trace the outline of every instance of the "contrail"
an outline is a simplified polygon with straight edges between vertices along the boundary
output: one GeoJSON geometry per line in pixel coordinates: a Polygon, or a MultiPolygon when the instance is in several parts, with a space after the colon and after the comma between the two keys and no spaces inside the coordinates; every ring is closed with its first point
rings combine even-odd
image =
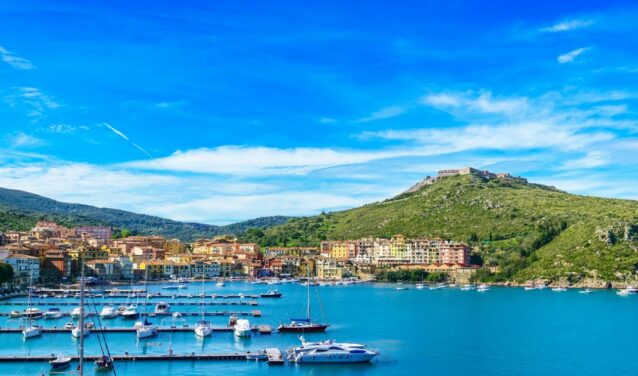
{"type": "Polygon", "coordinates": [[[136,148],[145,154],[150,158],[156,163],[159,165],[159,164],[154,156],[141,147],[131,140],[122,132],[109,124],[105,122],[103,124],[113,132],[131,144],[136,148]]]}

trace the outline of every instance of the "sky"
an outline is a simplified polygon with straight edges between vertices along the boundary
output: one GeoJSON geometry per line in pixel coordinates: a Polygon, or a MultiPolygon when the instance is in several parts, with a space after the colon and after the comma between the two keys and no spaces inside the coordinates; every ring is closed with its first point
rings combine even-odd
{"type": "Polygon", "coordinates": [[[268,215],[308,215],[354,207],[394,196],[439,169],[469,166],[517,175],[578,194],[638,200],[638,4],[630,1],[358,1],[266,2],[244,1],[15,1],[0,2],[0,187],[21,189],[59,200],[134,211],[178,220],[222,224],[268,215]]]}

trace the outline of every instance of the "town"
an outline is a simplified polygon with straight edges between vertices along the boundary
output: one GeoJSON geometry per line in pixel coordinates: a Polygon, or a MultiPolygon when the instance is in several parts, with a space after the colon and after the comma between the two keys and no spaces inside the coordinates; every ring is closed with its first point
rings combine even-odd
{"type": "Polygon", "coordinates": [[[396,235],[390,238],[367,238],[351,240],[324,241],[317,247],[262,247],[254,243],[242,243],[232,236],[223,236],[186,243],[176,239],[167,239],[161,236],[130,236],[123,238],[114,238],[112,228],[103,226],[82,226],[70,228],[48,221],[40,221],[28,232],[9,231],[0,236],[0,263],[8,264],[13,270],[13,286],[24,287],[31,283],[51,284],[74,281],[79,274],[79,258],[84,257],[86,275],[98,282],[171,279],[176,278],[277,278],[310,277],[322,280],[340,280],[346,278],[359,278],[372,279],[375,273],[381,270],[400,269],[420,269],[427,273],[443,273],[453,281],[466,282],[478,266],[469,265],[471,249],[465,244],[438,238],[408,238],[402,235],[396,235]]]}

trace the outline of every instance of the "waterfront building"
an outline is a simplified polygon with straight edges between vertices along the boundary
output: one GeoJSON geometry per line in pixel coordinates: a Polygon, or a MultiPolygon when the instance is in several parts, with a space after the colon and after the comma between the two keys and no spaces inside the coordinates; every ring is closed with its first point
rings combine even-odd
{"type": "Polygon", "coordinates": [[[11,254],[2,260],[11,266],[14,271],[14,283],[17,285],[21,285],[25,286],[29,284],[31,280],[36,281],[40,278],[40,260],[36,257],[20,254],[11,254]]]}
{"type": "Polygon", "coordinates": [[[93,275],[107,280],[111,280],[115,279],[119,277],[116,273],[116,262],[109,260],[92,260],[85,263],[88,275],[94,274],[93,275]]]}

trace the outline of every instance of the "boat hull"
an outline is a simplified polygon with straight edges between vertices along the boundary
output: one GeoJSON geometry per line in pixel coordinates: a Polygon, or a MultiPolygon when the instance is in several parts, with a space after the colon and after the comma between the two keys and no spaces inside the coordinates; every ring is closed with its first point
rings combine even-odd
{"type": "Polygon", "coordinates": [[[330,325],[314,324],[315,325],[299,326],[282,325],[277,328],[278,332],[284,332],[297,333],[320,332],[324,332],[330,325]]]}
{"type": "Polygon", "coordinates": [[[291,359],[292,362],[299,363],[366,363],[371,361],[377,355],[373,353],[349,354],[322,354],[304,353],[302,354],[298,354],[291,359]]]}

